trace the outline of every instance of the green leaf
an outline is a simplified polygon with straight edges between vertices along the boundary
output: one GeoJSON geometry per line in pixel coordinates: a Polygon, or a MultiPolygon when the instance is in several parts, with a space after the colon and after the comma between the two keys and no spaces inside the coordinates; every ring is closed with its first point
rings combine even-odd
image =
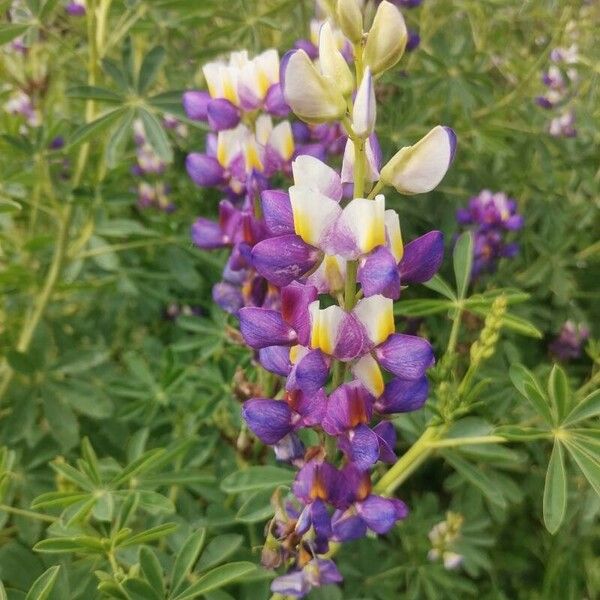
{"type": "Polygon", "coordinates": [[[138,81],[138,91],[142,96],[153,83],[166,57],[166,52],[164,48],[160,46],[152,48],[144,58],[139,72],[138,81]]]}
{"type": "Polygon", "coordinates": [[[37,510],[44,508],[57,507],[66,507],[89,498],[90,494],[78,492],[48,492],[37,497],[32,501],[31,506],[32,509],[37,510]]]}
{"type": "Polygon", "coordinates": [[[571,392],[569,383],[566,375],[563,369],[557,364],[555,364],[550,374],[548,382],[548,393],[557,417],[558,424],[562,422],[569,409],[571,397],[571,392]]]}
{"type": "Polygon", "coordinates": [[[163,600],[165,596],[160,594],[146,582],[137,578],[126,579],[123,585],[127,592],[130,600],[163,600]]]}
{"type": "Polygon", "coordinates": [[[224,492],[233,494],[236,493],[254,491],[268,488],[273,489],[279,485],[290,485],[293,479],[294,475],[292,471],[278,467],[270,466],[255,466],[235,472],[226,477],[221,484],[221,488],[224,492]]]}
{"type": "Polygon", "coordinates": [[[84,553],[103,554],[105,550],[101,540],[97,538],[89,536],[75,536],[77,537],[51,538],[38,542],[33,549],[38,552],[51,553],[84,553]]]}
{"type": "Polygon", "coordinates": [[[600,415],[600,390],[595,390],[581,401],[581,402],[572,409],[563,422],[563,426],[570,426],[589,418],[595,417],[600,415]]]}
{"type": "Polygon", "coordinates": [[[165,448],[156,448],[148,451],[128,465],[110,482],[111,487],[116,487],[122,485],[128,481],[133,477],[154,468],[160,458],[165,452],[165,448]]]}
{"type": "Polygon", "coordinates": [[[125,539],[120,545],[120,547],[127,547],[146,543],[162,538],[171,534],[179,527],[176,523],[166,523],[151,528],[145,531],[125,539]]]}
{"type": "Polygon", "coordinates": [[[533,374],[521,364],[516,365],[511,365],[509,372],[509,376],[513,384],[521,394],[527,398],[533,406],[536,411],[544,420],[548,425],[553,426],[555,421],[551,412],[549,403],[539,383],[533,374]]]}
{"type": "Polygon", "coordinates": [[[473,237],[472,233],[468,231],[460,235],[455,245],[453,253],[453,264],[457,288],[458,298],[463,299],[466,295],[471,276],[473,256],[473,237]]]}
{"type": "Polygon", "coordinates": [[[128,111],[128,107],[120,107],[104,114],[95,120],[80,127],[74,132],[69,139],[69,149],[90,139],[89,138],[98,136],[103,132],[109,128],[115,123],[128,111]]]}
{"type": "Polygon", "coordinates": [[[171,576],[171,587],[173,594],[177,594],[186,581],[186,577],[190,572],[198,559],[206,540],[206,529],[202,528],[190,535],[183,544],[176,556],[171,576]]]}
{"type": "Polygon", "coordinates": [[[0,45],[10,42],[24,33],[29,28],[29,24],[2,24],[0,27],[0,45]]]}
{"type": "Polygon", "coordinates": [[[80,85],[82,86],[73,86],[67,90],[67,95],[71,98],[88,100],[95,100],[104,102],[121,104],[125,101],[123,97],[108,89],[96,86],[80,85]]]}
{"type": "Polygon", "coordinates": [[[34,582],[27,595],[25,600],[45,600],[49,597],[51,593],[60,570],[60,566],[53,566],[44,573],[34,582]]]}
{"type": "Polygon", "coordinates": [[[197,571],[203,571],[213,567],[222,562],[236,551],[243,544],[243,536],[236,534],[223,534],[211,540],[202,554],[197,566],[197,571]]]}
{"type": "Polygon", "coordinates": [[[481,491],[482,494],[487,497],[490,502],[502,508],[506,508],[506,501],[495,484],[482,470],[475,467],[463,459],[459,457],[454,453],[444,453],[444,456],[454,469],[466,480],[481,491]]]}
{"type": "Polygon", "coordinates": [[[106,148],[106,155],[107,163],[110,168],[116,167],[122,155],[128,139],[131,135],[132,129],[132,124],[136,114],[135,110],[128,110],[124,117],[114,131],[108,141],[106,148]]]}
{"type": "Polygon", "coordinates": [[[567,501],[567,485],[563,450],[559,440],[555,440],[546,475],[543,502],[543,513],[544,523],[548,531],[554,535],[558,530],[565,516],[567,501]]]}
{"type": "Polygon", "coordinates": [[[0,600],[8,600],[8,596],[7,596],[5,588],[2,582],[0,580],[0,600]]]}
{"type": "Polygon", "coordinates": [[[407,300],[397,303],[394,307],[394,314],[411,317],[424,316],[440,313],[451,309],[454,305],[452,301],[437,299],[422,299],[418,300],[407,300]]]}
{"type": "Polygon", "coordinates": [[[587,449],[573,440],[572,438],[566,437],[565,444],[571,456],[577,464],[585,477],[596,492],[600,497],[600,453],[587,449]]]}
{"type": "Polygon", "coordinates": [[[236,515],[236,519],[245,523],[252,523],[264,521],[273,515],[274,509],[271,504],[272,491],[268,489],[257,491],[250,495],[240,507],[236,515]]]}
{"type": "Polygon", "coordinates": [[[176,596],[174,600],[192,600],[208,592],[218,589],[235,581],[251,573],[256,570],[256,566],[248,562],[235,562],[218,567],[207,573],[182,593],[176,596]]]}
{"type": "Polygon", "coordinates": [[[173,158],[173,152],[168,138],[160,122],[155,115],[143,109],[139,109],[139,114],[143,122],[146,135],[150,144],[160,157],[163,160],[168,163],[172,162],[173,158]]]}
{"type": "Polygon", "coordinates": [[[533,427],[514,426],[511,425],[507,426],[501,426],[494,429],[493,435],[499,435],[511,440],[520,441],[528,441],[542,439],[547,439],[551,435],[549,431],[533,427]]]}
{"type": "Polygon", "coordinates": [[[149,548],[143,546],[140,550],[139,560],[142,572],[147,581],[162,599],[164,597],[165,593],[164,581],[162,568],[156,554],[149,548]]]}
{"type": "Polygon", "coordinates": [[[440,275],[436,274],[433,278],[428,281],[423,283],[424,286],[432,290],[437,292],[452,301],[455,302],[457,298],[454,292],[450,286],[440,275]]]}

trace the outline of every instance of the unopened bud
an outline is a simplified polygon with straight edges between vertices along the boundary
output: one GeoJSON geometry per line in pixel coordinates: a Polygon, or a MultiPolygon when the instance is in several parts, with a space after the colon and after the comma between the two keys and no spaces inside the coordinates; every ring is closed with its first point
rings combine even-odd
{"type": "Polygon", "coordinates": [[[378,7],[372,26],[368,34],[367,41],[364,51],[364,61],[370,67],[373,74],[375,75],[391,68],[399,61],[403,54],[406,46],[408,34],[404,19],[399,9],[389,2],[384,0],[378,7]]]}
{"type": "Polygon", "coordinates": [[[363,19],[361,10],[357,0],[338,0],[336,13],[339,26],[346,37],[355,44],[361,41],[363,33],[363,19]]]}

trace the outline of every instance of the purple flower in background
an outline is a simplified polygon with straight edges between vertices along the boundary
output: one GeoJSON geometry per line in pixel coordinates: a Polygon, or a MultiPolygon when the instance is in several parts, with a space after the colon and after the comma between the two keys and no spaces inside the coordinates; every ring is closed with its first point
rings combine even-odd
{"type": "Polygon", "coordinates": [[[507,232],[521,229],[523,225],[523,217],[517,213],[517,205],[515,200],[510,198],[503,192],[494,193],[488,190],[483,190],[480,194],[470,199],[468,207],[459,209],[456,214],[458,224],[472,228],[474,236],[474,258],[471,277],[475,280],[481,273],[494,271],[500,258],[513,258],[518,252],[518,245],[514,243],[506,243],[505,238],[507,232]]]}
{"type": "Polygon", "coordinates": [[[569,319],[563,325],[557,337],[550,343],[549,348],[551,354],[555,356],[557,360],[564,362],[573,359],[578,359],[581,355],[583,346],[589,337],[590,333],[589,328],[582,324],[577,324],[569,319]]]}
{"type": "Polygon", "coordinates": [[[72,16],[86,16],[86,9],[85,0],[70,0],[66,6],[66,12],[72,16]]]}

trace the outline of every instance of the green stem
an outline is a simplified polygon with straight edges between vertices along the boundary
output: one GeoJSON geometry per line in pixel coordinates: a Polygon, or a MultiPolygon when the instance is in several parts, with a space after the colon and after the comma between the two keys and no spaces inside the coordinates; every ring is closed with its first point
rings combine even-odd
{"type": "Polygon", "coordinates": [[[446,352],[446,356],[447,355],[453,354],[456,348],[462,317],[463,308],[461,303],[456,304],[456,313],[453,321],[448,344],[446,352]]]}
{"type": "Polygon", "coordinates": [[[358,261],[348,261],[346,268],[345,296],[344,301],[346,311],[350,311],[354,308],[356,300],[356,284],[358,265],[358,261]]]}
{"type": "MultiPolygon", "coordinates": [[[[62,270],[73,212],[73,205],[69,203],[65,206],[59,228],[58,235],[52,260],[42,289],[36,300],[32,314],[25,322],[16,346],[17,351],[26,354],[36,329],[50,300],[62,270]]],[[[14,375],[12,368],[7,365],[2,382],[0,384],[0,402],[8,389],[14,375]]]]}
{"type": "Polygon", "coordinates": [[[370,199],[374,199],[377,194],[385,187],[385,185],[380,179],[375,185],[366,198],[370,199]]]}
{"type": "Polygon", "coordinates": [[[428,446],[433,449],[442,448],[447,448],[460,446],[484,444],[495,444],[506,443],[510,440],[502,436],[488,435],[490,436],[477,436],[469,437],[449,438],[437,440],[433,440],[428,443],[428,446]]]}
{"type": "Polygon", "coordinates": [[[21,509],[4,504],[0,504],[0,512],[5,512],[11,514],[41,521],[52,523],[56,522],[58,519],[55,517],[32,511],[23,509],[21,509]]]}
{"type": "Polygon", "coordinates": [[[377,483],[374,487],[374,493],[388,496],[392,494],[408,477],[414,471],[425,461],[432,452],[431,442],[440,438],[445,429],[438,426],[429,426],[415,443],[390,469],[377,483]]]}

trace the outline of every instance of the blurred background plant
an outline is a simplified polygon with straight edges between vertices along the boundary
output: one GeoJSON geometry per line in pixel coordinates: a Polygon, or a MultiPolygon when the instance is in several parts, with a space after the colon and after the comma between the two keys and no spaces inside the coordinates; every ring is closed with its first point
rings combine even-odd
{"type": "MultiPolygon", "coordinates": [[[[309,38],[314,6],[307,0],[202,0],[86,0],[83,10],[55,0],[1,1],[0,47],[0,441],[5,447],[0,456],[0,576],[7,598],[268,599],[269,573],[257,567],[273,490],[289,486],[293,472],[274,465],[269,452],[241,425],[240,406],[261,383],[231,318],[212,305],[211,288],[221,277],[225,254],[208,254],[193,247],[188,230],[196,216],[216,216],[219,194],[193,186],[185,172],[185,154],[204,145],[205,125],[187,118],[180,101],[184,90],[204,87],[201,64],[233,50],[289,49],[298,38],[309,38]],[[132,168],[136,161],[150,180],[141,192],[132,168]]],[[[437,227],[456,240],[456,213],[483,190],[501,191],[515,201],[524,226],[511,235],[521,251],[470,282],[472,249],[467,236],[455,248],[456,291],[449,286],[454,262],[448,258],[427,299],[407,292],[397,315],[430,339],[440,360],[432,376],[436,388],[428,411],[456,415],[444,439],[421,448],[431,461],[416,460],[401,488],[412,514],[386,538],[347,544],[337,559],[346,584],[316,590],[310,598],[537,598],[594,598],[600,594],[600,568],[597,551],[600,469],[598,428],[600,368],[598,281],[600,60],[595,31],[600,9],[595,2],[426,0],[414,8],[402,8],[408,26],[420,34],[420,46],[378,84],[380,135],[384,153],[417,139],[438,121],[452,125],[461,141],[453,170],[436,191],[414,200],[390,194],[387,202],[401,209],[406,240],[437,227]],[[564,136],[552,134],[547,112],[535,103],[543,88],[560,89],[559,76],[570,82],[568,93],[553,97],[554,110],[571,112],[576,119],[564,136]],[[470,390],[464,418],[456,412],[466,381],[470,390]],[[574,62],[557,52],[577,46],[574,62]]],[[[395,419],[403,454],[424,430],[424,411],[395,419]]]]}

